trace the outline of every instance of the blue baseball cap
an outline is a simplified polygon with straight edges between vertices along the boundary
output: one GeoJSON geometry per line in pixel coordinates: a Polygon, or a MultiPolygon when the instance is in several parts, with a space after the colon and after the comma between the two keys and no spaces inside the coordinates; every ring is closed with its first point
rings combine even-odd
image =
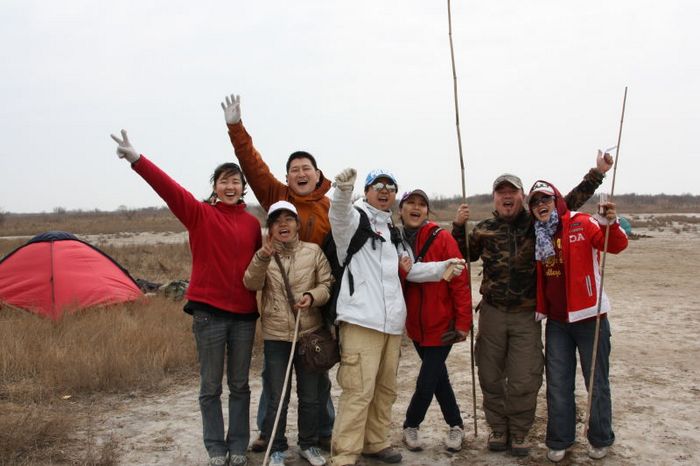
{"type": "Polygon", "coordinates": [[[384,169],[375,169],[370,171],[367,176],[364,185],[366,187],[374,183],[377,179],[382,177],[387,178],[394,184],[398,186],[395,176],[389,171],[384,169]]]}

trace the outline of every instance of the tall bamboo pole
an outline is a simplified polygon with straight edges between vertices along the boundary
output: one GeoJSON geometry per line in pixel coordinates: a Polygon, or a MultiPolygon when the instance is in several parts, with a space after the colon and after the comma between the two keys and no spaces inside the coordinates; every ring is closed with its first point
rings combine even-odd
{"type": "MultiPolygon", "coordinates": [[[[610,229],[607,223],[605,230],[604,244],[601,265],[601,276],[598,297],[598,303],[592,355],[591,368],[588,385],[588,393],[586,410],[584,424],[584,437],[588,433],[592,403],[595,375],[596,363],[599,343],[600,317],[602,305],[603,287],[605,275],[605,268],[610,229]]],[[[616,151],[613,168],[613,175],[609,201],[612,203],[613,199],[616,177],[616,173],[618,166],[620,147],[628,87],[625,87],[620,121],[618,135],[616,151]]]]}
{"type": "MultiPolygon", "coordinates": [[[[456,129],[457,135],[461,174],[462,202],[466,204],[466,190],[465,167],[463,155],[459,113],[457,81],[452,31],[451,1],[447,0],[448,20],[448,30],[452,71],[453,77],[453,87],[456,129]]],[[[470,334],[470,352],[471,372],[474,436],[477,437],[478,433],[476,409],[475,365],[474,360],[474,316],[473,307],[471,307],[472,323],[470,334]]],[[[469,232],[468,221],[466,221],[464,226],[465,230],[466,260],[469,288],[471,294],[471,272],[469,246],[469,232]]]]}

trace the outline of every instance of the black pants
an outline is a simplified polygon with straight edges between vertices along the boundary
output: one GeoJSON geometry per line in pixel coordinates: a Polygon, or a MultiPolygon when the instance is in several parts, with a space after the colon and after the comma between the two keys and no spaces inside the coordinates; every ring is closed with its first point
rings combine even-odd
{"type": "Polygon", "coordinates": [[[407,410],[404,427],[418,428],[425,416],[434,395],[440,406],[445,422],[451,427],[458,426],[463,427],[463,423],[453,390],[451,386],[447,369],[445,362],[453,345],[435,347],[429,346],[421,346],[414,342],[414,346],[422,362],[416,383],[416,387],[407,410]]]}

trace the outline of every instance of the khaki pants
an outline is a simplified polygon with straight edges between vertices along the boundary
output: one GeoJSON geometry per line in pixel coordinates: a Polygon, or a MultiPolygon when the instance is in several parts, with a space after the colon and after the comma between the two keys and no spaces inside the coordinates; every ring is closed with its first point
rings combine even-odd
{"type": "Polygon", "coordinates": [[[333,429],[331,465],[353,464],[361,453],[375,453],[391,445],[390,438],[391,410],[397,396],[396,381],[400,350],[401,336],[387,334],[352,324],[342,323],[340,328],[341,360],[337,375],[337,381],[342,390],[338,403],[337,413],[333,429]]]}
{"type": "Polygon", "coordinates": [[[537,401],[537,395],[542,382],[544,361],[540,322],[534,320],[534,312],[525,312],[509,311],[494,307],[482,300],[476,346],[476,358],[479,380],[483,396],[483,406],[487,422],[492,430],[525,436],[533,425],[537,401]]]}

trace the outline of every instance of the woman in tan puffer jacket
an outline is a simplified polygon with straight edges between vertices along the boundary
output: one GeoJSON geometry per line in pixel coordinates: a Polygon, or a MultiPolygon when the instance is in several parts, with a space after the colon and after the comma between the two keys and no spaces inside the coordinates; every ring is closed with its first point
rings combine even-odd
{"type": "MultiPolygon", "coordinates": [[[[272,256],[276,254],[284,267],[293,293],[293,300],[300,319],[299,335],[319,329],[323,324],[320,308],[329,299],[332,280],[330,265],[319,246],[313,243],[303,242],[298,239],[299,220],[295,207],[287,201],[279,201],[270,207],[267,220],[269,233],[245,272],[244,283],[249,290],[261,291],[260,309],[264,346],[265,367],[263,383],[271,395],[264,421],[262,434],[269,440],[277,410],[282,394],[287,362],[290,355],[294,333],[295,317],[290,308],[281,271],[272,256]]],[[[295,355],[294,364],[299,405],[298,410],[298,443],[301,455],[313,465],[321,465],[326,462],[318,450],[318,380],[321,374],[308,371],[295,355]]],[[[289,391],[287,391],[279,423],[272,447],[271,464],[283,464],[284,452],[288,447],[285,435],[289,391]]]]}

